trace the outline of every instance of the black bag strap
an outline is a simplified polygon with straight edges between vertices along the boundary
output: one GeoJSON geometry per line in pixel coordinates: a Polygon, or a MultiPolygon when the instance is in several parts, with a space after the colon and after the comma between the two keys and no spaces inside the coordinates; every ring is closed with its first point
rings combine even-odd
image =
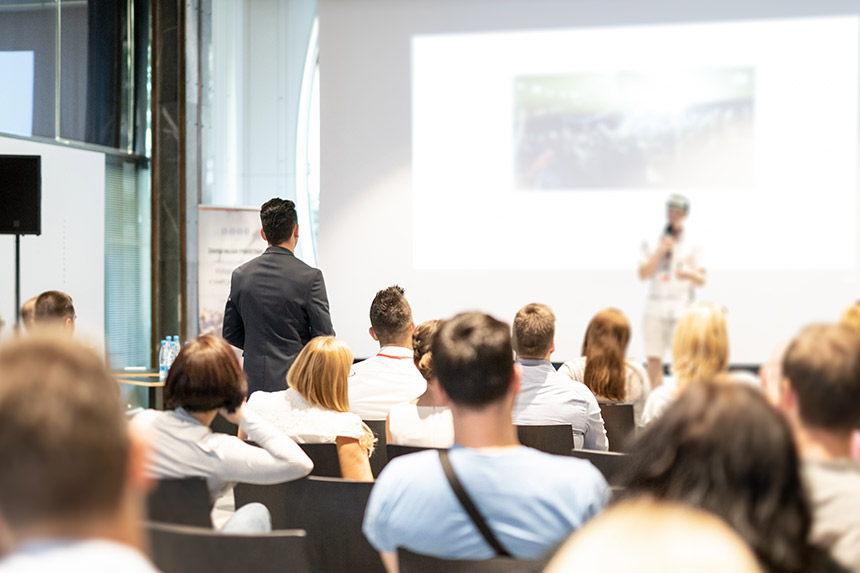
{"type": "Polygon", "coordinates": [[[439,454],[440,460],[446,477],[458,500],[473,522],[489,545],[495,550],[497,555],[505,557],[511,557],[511,555],[498,540],[479,511],[470,498],[459,480],[450,462],[448,455],[448,450],[440,449],[439,454]]]}

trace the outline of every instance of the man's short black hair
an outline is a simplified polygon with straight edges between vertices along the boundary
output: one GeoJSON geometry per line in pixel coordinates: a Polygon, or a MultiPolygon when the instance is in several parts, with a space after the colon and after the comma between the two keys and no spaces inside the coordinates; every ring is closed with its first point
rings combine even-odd
{"type": "Polygon", "coordinates": [[[68,318],[75,318],[76,313],[71,297],[66,293],[59,291],[47,291],[42,293],[37,297],[34,308],[34,322],[40,322],[58,320],[68,318]]]}
{"type": "Polygon", "coordinates": [[[839,431],[852,431],[860,422],[860,334],[845,325],[818,324],[805,327],[790,344],[783,358],[782,369],[783,376],[787,378],[797,398],[800,420],[808,427],[839,431]]]}
{"type": "Polygon", "coordinates": [[[260,215],[263,231],[266,237],[267,242],[271,245],[279,245],[289,240],[297,223],[297,216],[295,205],[292,201],[278,198],[273,198],[262,205],[260,215]]]}
{"type": "Polygon", "coordinates": [[[436,375],[443,389],[454,404],[470,407],[481,407],[500,400],[509,391],[514,369],[510,329],[507,324],[485,314],[472,312],[460,314],[442,324],[436,334],[432,344],[433,366],[436,375]]]}
{"type": "Polygon", "coordinates": [[[379,341],[383,345],[397,342],[409,332],[413,319],[411,308],[405,297],[405,290],[397,284],[377,292],[371,304],[369,313],[371,325],[379,341]]]}

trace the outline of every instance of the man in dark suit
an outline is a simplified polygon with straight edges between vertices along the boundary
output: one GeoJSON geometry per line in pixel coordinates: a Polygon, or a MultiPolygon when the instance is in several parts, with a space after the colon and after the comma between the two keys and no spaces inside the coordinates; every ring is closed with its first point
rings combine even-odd
{"type": "Polygon", "coordinates": [[[257,390],[277,391],[286,389],[286,375],[293,362],[305,344],[312,338],[322,335],[334,335],[322,271],[309,266],[293,255],[299,236],[295,206],[292,201],[273,198],[261,207],[262,236],[270,245],[263,254],[234,270],[231,282],[231,291],[226,305],[222,333],[223,337],[234,346],[244,350],[244,370],[248,378],[248,394],[257,390]]]}

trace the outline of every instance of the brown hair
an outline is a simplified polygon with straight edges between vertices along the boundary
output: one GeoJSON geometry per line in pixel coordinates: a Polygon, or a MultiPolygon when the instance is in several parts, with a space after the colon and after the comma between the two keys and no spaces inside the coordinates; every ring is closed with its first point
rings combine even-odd
{"type": "Polygon", "coordinates": [[[626,396],[625,356],[630,337],[630,328],[628,320],[620,310],[613,308],[607,308],[597,313],[588,324],[582,348],[582,354],[586,359],[583,382],[595,395],[618,401],[624,400],[626,396]]]}
{"type": "Polygon", "coordinates": [[[698,302],[689,307],[682,315],[676,328],[673,341],[673,359],[672,370],[676,377],[676,385],[678,392],[682,392],[694,381],[710,378],[727,368],[729,347],[727,328],[724,311],[712,303],[698,302]]]}
{"type": "MultiPolygon", "coordinates": [[[[319,336],[310,340],[301,351],[289,371],[287,377],[288,385],[299,393],[308,403],[320,406],[338,412],[349,412],[348,379],[353,361],[353,354],[347,343],[330,336],[319,336]]],[[[374,437],[372,432],[366,424],[362,423],[366,435],[360,441],[361,447],[372,453],[374,437]]]]}
{"type": "Polygon", "coordinates": [[[433,338],[441,322],[442,321],[434,319],[421,323],[413,332],[412,338],[414,363],[426,381],[434,378],[434,373],[432,365],[432,353],[431,349],[433,338]]]}
{"type": "Polygon", "coordinates": [[[20,309],[20,315],[21,321],[27,330],[31,330],[33,326],[35,318],[35,308],[37,297],[32,297],[23,303],[20,309]]]}
{"type": "Polygon", "coordinates": [[[18,339],[0,348],[0,458],[4,466],[0,474],[0,504],[4,520],[13,528],[36,526],[54,521],[76,520],[109,514],[119,508],[126,481],[129,450],[129,440],[117,386],[98,354],[74,341],[37,336],[18,339]]]}
{"type": "Polygon", "coordinates": [[[860,332],[860,299],[846,309],[841,316],[840,323],[853,329],[856,331],[860,332]]]}
{"type": "Polygon", "coordinates": [[[407,334],[413,322],[413,317],[411,308],[405,297],[405,290],[397,284],[377,292],[370,306],[369,316],[372,328],[381,345],[396,343],[407,334]]]}
{"type": "Polygon", "coordinates": [[[169,370],[164,389],[165,406],[170,409],[181,407],[190,412],[204,412],[225,408],[232,413],[244,401],[247,393],[247,380],[230,345],[223,338],[206,334],[191,340],[182,348],[169,370]]]}
{"type": "Polygon", "coordinates": [[[860,333],[844,325],[833,325],[819,324],[805,327],[790,344],[783,359],[782,373],[789,381],[797,399],[801,421],[810,427],[849,431],[857,427],[860,422],[860,333]]]}
{"type": "Polygon", "coordinates": [[[547,305],[538,303],[531,303],[518,310],[513,322],[513,344],[519,358],[528,358],[542,359],[547,355],[552,347],[555,333],[555,316],[552,311],[547,305]]]}
{"type": "Polygon", "coordinates": [[[72,299],[69,295],[63,292],[54,290],[41,293],[36,299],[34,307],[34,321],[39,323],[52,320],[56,320],[75,317],[75,310],[72,299]]]}

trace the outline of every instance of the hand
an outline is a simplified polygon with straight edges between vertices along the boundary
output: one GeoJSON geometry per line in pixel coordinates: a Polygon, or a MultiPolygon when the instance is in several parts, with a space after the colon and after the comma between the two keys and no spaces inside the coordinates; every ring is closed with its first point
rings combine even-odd
{"type": "Polygon", "coordinates": [[[244,406],[246,402],[244,400],[236,409],[233,413],[228,412],[226,408],[219,409],[219,414],[228,421],[234,424],[239,425],[241,420],[243,417],[243,412],[244,406]]]}
{"type": "Polygon", "coordinates": [[[674,237],[668,236],[664,236],[659,246],[659,250],[662,255],[664,255],[672,250],[676,242],[674,237]]]}

